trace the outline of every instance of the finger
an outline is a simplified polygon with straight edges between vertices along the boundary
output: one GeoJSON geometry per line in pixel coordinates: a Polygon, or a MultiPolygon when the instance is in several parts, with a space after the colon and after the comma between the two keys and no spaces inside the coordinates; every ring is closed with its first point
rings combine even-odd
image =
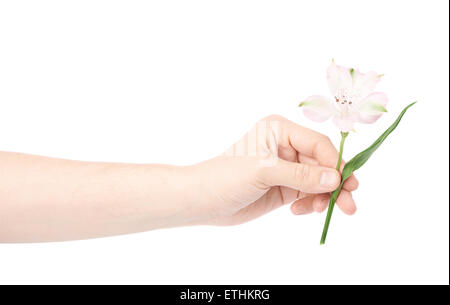
{"type": "Polygon", "coordinates": [[[352,197],[351,193],[345,190],[342,190],[339,195],[337,199],[336,203],[341,210],[346,214],[348,215],[352,215],[356,212],[357,208],[355,203],[352,197]]]}
{"type": "Polygon", "coordinates": [[[278,149],[278,156],[282,159],[283,159],[287,161],[296,162],[297,160],[297,151],[291,146],[280,146],[278,149]]]}
{"type": "Polygon", "coordinates": [[[314,211],[313,206],[313,204],[314,196],[310,196],[296,201],[291,205],[291,210],[293,214],[298,215],[303,215],[312,213],[314,211]]]}
{"type": "Polygon", "coordinates": [[[326,193],[327,194],[318,194],[314,196],[313,204],[313,208],[315,212],[320,213],[326,210],[327,206],[328,206],[330,198],[330,194],[326,193]]]}
{"type": "Polygon", "coordinates": [[[352,175],[345,181],[343,185],[343,189],[347,190],[348,191],[354,191],[358,188],[359,184],[359,183],[355,176],[353,175],[352,175]]]}
{"type": "Polygon", "coordinates": [[[314,195],[314,194],[307,193],[296,191],[297,193],[297,198],[294,199],[296,200],[306,198],[306,197],[314,195]]]}
{"type": "MultiPolygon", "coordinates": [[[[357,189],[359,185],[358,181],[354,175],[351,175],[344,183],[343,188],[349,191],[353,191],[357,189]]],[[[310,157],[300,154],[299,154],[298,158],[301,164],[302,163],[303,163],[315,165],[319,165],[318,161],[310,157]]],[[[341,167],[341,173],[345,163],[346,162],[342,161],[344,163],[341,167]]],[[[286,160],[288,159],[283,158],[286,160]]]]}
{"type": "Polygon", "coordinates": [[[286,120],[286,136],[290,144],[300,153],[315,159],[323,166],[334,168],[336,166],[338,158],[338,153],[336,149],[329,139],[329,138],[319,133],[304,127],[298,125],[290,121],[286,120]]]}
{"type": "Polygon", "coordinates": [[[316,160],[312,158],[302,154],[298,154],[298,159],[300,163],[304,163],[314,165],[319,165],[319,162],[316,160]]]}
{"type": "Polygon", "coordinates": [[[324,167],[285,161],[279,158],[274,166],[266,167],[262,167],[258,173],[258,177],[266,186],[284,186],[308,193],[321,193],[330,192],[337,188],[340,182],[340,174],[335,169],[324,167]]]}
{"type": "MultiPolygon", "coordinates": [[[[308,163],[310,164],[318,162],[320,165],[335,168],[338,158],[338,153],[336,149],[329,139],[329,138],[319,133],[307,128],[298,125],[280,116],[271,116],[269,120],[275,120],[281,123],[280,126],[282,125],[280,141],[280,147],[286,147],[293,146],[299,153],[299,161],[302,162],[301,158],[303,159],[303,163],[308,163]]],[[[344,182],[343,188],[349,191],[355,190],[359,184],[356,178],[353,175],[344,182]]],[[[289,150],[289,158],[281,158],[285,159],[292,160],[292,151],[289,150]]],[[[346,163],[342,161],[341,170],[346,163]]]]}

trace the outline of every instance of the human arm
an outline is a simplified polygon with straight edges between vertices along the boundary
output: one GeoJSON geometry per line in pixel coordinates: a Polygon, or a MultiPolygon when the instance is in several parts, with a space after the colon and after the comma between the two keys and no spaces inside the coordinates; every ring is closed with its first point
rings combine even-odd
{"type": "MultiPolygon", "coordinates": [[[[84,239],[145,231],[162,228],[203,224],[226,225],[240,224],[262,215],[284,204],[293,202],[291,209],[296,214],[305,214],[315,211],[319,212],[325,210],[330,192],[338,186],[340,175],[334,168],[337,158],[337,151],[326,137],[306,128],[297,125],[279,116],[271,116],[261,121],[225,154],[204,162],[190,166],[178,166],[147,164],[130,164],[75,161],[4,152],[0,152],[0,242],[36,242],[84,239]],[[255,144],[249,145],[251,136],[253,132],[257,133],[255,144]],[[323,173],[327,173],[328,180],[323,178],[323,173]],[[241,151],[238,147],[248,147],[241,151]]],[[[337,204],[348,214],[354,213],[356,207],[349,192],[357,188],[357,180],[353,177],[347,181],[337,204]]]]}

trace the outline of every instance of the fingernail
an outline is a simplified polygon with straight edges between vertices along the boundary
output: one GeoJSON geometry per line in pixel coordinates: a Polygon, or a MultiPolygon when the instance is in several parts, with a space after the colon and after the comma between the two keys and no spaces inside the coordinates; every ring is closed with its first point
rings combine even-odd
{"type": "Polygon", "coordinates": [[[320,184],[323,186],[327,187],[331,187],[335,186],[338,182],[338,176],[335,172],[331,171],[324,171],[321,176],[320,180],[320,184]]]}

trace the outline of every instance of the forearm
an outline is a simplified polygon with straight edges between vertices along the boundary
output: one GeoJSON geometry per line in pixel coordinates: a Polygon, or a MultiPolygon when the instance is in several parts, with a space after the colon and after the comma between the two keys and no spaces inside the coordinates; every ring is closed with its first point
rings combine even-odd
{"type": "Polygon", "coordinates": [[[13,153],[0,152],[0,242],[31,242],[69,240],[115,235],[146,231],[152,229],[194,224],[198,222],[199,214],[195,211],[199,198],[198,181],[192,178],[192,168],[161,165],[104,163],[72,161],[13,153]]]}

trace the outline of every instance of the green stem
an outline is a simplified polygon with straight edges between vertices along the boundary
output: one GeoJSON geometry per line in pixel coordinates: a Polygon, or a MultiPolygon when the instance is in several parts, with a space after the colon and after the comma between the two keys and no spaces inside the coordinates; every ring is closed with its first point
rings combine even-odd
{"type": "MultiPolygon", "coordinates": [[[[341,182],[341,183],[337,189],[333,192],[332,192],[325,222],[322,235],[320,244],[322,245],[325,244],[329,226],[333,212],[336,200],[342,188],[343,182],[341,182]]],[[[337,165],[335,169],[339,171],[341,166],[342,158],[343,151],[345,140],[349,133],[347,132],[341,132],[341,137],[339,155],[337,165]]]]}

